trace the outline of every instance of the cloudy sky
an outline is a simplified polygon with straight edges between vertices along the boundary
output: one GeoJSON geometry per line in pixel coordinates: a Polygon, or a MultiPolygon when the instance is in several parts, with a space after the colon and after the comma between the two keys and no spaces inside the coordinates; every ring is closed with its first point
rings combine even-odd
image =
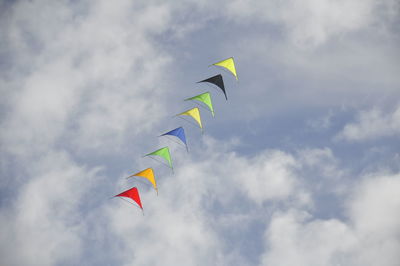
{"type": "Polygon", "coordinates": [[[5,1],[0,1],[0,259],[2,265],[174,265],[399,266],[400,260],[400,6],[397,0],[312,0],[149,1],[129,0],[107,1],[5,1]],[[188,123],[172,116],[194,106],[182,99],[207,91],[212,93],[216,117],[201,109],[205,133],[188,123]],[[176,173],[158,163],[142,156],[164,145],[170,145],[176,173]],[[185,127],[191,153],[174,143],[156,136],[178,126],[185,127]],[[133,186],[139,187],[145,216],[135,207],[112,196],[133,186]],[[159,188],[159,196],[148,184],[124,178],[147,167],[154,167],[159,188]],[[195,82],[219,73],[224,76],[229,100],[212,87],[195,82]],[[239,81],[223,70],[207,66],[230,56],[235,58],[239,81]]]}

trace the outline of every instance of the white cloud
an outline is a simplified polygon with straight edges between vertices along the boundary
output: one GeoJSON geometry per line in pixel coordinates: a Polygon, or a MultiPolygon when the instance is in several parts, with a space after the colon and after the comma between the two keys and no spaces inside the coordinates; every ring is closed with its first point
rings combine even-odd
{"type": "Polygon", "coordinates": [[[343,253],[353,246],[356,240],[350,229],[338,220],[321,220],[309,221],[310,217],[307,213],[292,210],[288,212],[275,214],[265,236],[269,248],[262,258],[262,265],[279,264],[290,265],[319,265],[323,266],[332,265],[350,265],[348,264],[342,264],[341,258],[343,253]]]}
{"type": "Polygon", "coordinates": [[[336,137],[338,139],[343,139],[349,141],[362,141],[369,140],[398,135],[400,131],[400,108],[398,108],[392,112],[388,113],[384,113],[381,109],[375,108],[374,109],[359,112],[355,122],[351,123],[345,125],[343,129],[336,137]]]}
{"type": "Polygon", "coordinates": [[[229,160],[232,165],[229,169],[234,169],[232,173],[238,185],[242,184],[248,195],[259,204],[270,199],[284,199],[291,195],[296,185],[296,181],[292,170],[296,165],[295,159],[291,155],[278,151],[269,151],[254,158],[249,159],[247,163],[241,167],[237,167],[239,166],[240,161],[236,162],[230,158],[229,160]],[[233,166],[237,166],[236,170],[233,166]]]}
{"type": "Polygon", "coordinates": [[[310,129],[318,132],[323,131],[329,129],[332,125],[332,121],[334,114],[331,109],[328,114],[325,115],[320,117],[307,120],[307,124],[310,128],[310,129]]]}
{"type": "Polygon", "coordinates": [[[2,241],[0,252],[2,259],[2,263],[9,265],[53,265],[63,261],[68,261],[79,256],[83,249],[82,245],[84,241],[81,236],[86,220],[83,211],[79,208],[84,205],[83,201],[85,194],[89,193],[95,182],[102,180],[94,178],[99,170],[95,168],[90,170],[75,164],[66,154],[51,152],[30,166],[30,179],[25,185],[21,184],[16,195],[12,196],[11,206],[1,208],[0,221],[1,226],[0,233],[2,241]]]}
{"type": "Polygon", "coordinates": [[[23,2],[16,4],[9,28],[9,36],[20,36],[11,40],[11,46],[23,45],[21,54],[17,53],[14,63],[18,65],[30,60],[34,63],[28,66],[29,73],[14,71],[11,78],[23,80],[11,109],[2,125],[6,130],[2,131],[2,138],[7,150],[20,154],[24,153],[24,147],[45,150],[65,135],[66,130],[69,126],[68,140],[77,151],[91,148],[112,150],[119,147],[123,141],[146,129],[158,119],[163,109],[163,102],[159,100],[163,90],[156,90],[158,78],[163,77],[163,69],[171,59],[160,51],[149,42],[150,34],[165,30],[168,22],[168,7],[162,6],[135,7],[130,1],[120,1],[117,5],[106,2],[99,2],[89,7],[87,16],[75,16],[74,10],[80,6],[66,3],[55,6],[51,5],[42,10],[43,3],[23,2]],[[33,41],[24,39],[25,35],[32,36],[33,41]],[[35,41],[41,45],[35,48],[35,41]],[[150,103],[157,100],[157,106],[150,103]],[[133,123],[141,127],[132,127],[133,123]],[[38,12],[43,16],[35,16],[38,12]]]}
{"type": "Polygon", "coordinates": [[[318,178],[324,178],[324,182],[329,181],[326,179],[332,179],[337,181],[339,179],[344,175],[344,171],[340,168],[338,159],[334,155],[331,149],[327,148],[321,149],[306,149],[300,150],[298,155],[303,169],[308,168],[312,171],[319,173],[318,178]]]}
{"type": "Polygon", "coordinates": [[[374,11],[379,7],[392,15],[392,8],[395,2],[391,0],[382,2],[372,0],[364,1],[360,0],[342,1],[327,1],[309,0],[300,2],[296,1],[270,1],[266,2],[260,1],[253,1],[239,0],[231,2],[232,3],[226,7],[235,19],[256,20],[269,22],[284,26],[290,39],[298,45],[306,47],[318,45],[326,42],[329,38],[338,36],[367,27],[376,21],[377,16],[374,11]]]}
{"type": "Polygon", "coordinates": [[[275,214],[265,234],[265,238],[267,249],[262,258],[262,265],[278,264],[291,265],[320,265],[324,266],[343,265],[378,265],[393,266],[397,265],[400,258],[398,251],[400,247],[399,231],[400,219],[399,213],[400,207],[400,201],[396,195],[400,187],[400,175],[378,176],[366,178],[359,187],[353,190],[352,197],[346,199],[345,203],[349,208],[349,221],[342,221],[337,219],[321,220],[303,211],[293,209],[288,211],[275,214]]]}
{"type": "Polygon", "coordinates": [[[357,234],[359,240],[359,244],[356,249],[354,260],[358,263],[355,265],[375,265],[378,263],[381,265],[397,265],[400,259],[398,252],[400,245],[400,200],[397,196],[400,188],[400,174],[392,175],[372,175],[367,178],[356,191],[353,199],[349,205],[349,211],[353,227],[357,234]]]}

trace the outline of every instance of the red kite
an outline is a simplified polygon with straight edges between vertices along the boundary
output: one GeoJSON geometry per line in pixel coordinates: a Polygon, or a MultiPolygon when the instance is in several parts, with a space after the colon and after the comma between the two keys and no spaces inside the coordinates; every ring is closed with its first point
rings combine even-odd
{"type": "Polygon", "coordinates": [[[130,189],[123,192],[119,194],[114,196],[115,197],[124,197],[129,198],[136,202],[143,211],[143,209],[142,204],[140,198],[138,190],[136,187],[134,187],[130,189]]]}

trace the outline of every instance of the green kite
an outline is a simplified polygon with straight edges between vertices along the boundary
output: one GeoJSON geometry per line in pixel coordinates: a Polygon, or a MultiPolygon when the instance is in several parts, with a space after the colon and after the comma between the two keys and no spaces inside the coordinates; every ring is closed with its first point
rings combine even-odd
{"type": "Polygon", "coordinates": [[[214,117],[214,111],[211,99],[211,96],[209,92],[207,92],[185,99],[185,101],[192,100],[197,100],[201,102],[202,102],[207,105],[211,112],[213,117],[214,117]]]}
{"type": "Polygon", "coordinates": [[[165,159],[168,163],[170,168],[173,169],[172,162],[170,154],[169,149],[168,147],[164,147],[155,151],[145,155],[145,156],[149,156],[154,155],[159,156],[165,159]]]}

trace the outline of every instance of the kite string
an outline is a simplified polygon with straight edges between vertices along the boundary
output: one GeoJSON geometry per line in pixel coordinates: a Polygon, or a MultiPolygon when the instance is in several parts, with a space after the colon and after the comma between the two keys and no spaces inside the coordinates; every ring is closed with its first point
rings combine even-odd
{"type": "Polygon", "coordinates": [[[138,182],[144,185],[149,188],[150,188],[150,187],[155,189],[157,194],[158,197],[158,190],[157,186],[156,188],[153,187],[155,186],[151,185],[144,181],[139,178],[127,177],[127,179],[129,178],[133,178],[133,180],[138,182]]]}
{"type": "Polygon", "coordinates": [[[191,100],[191,101],[200,107],[205,110],[207,110],[207,111],[212,113],[212,112],[208,107],[208,106],[198,103],[197,101],[191,100]]]}
{"type": "MultiPolygon", "coordinates": [[[[220,92],[222,90],[223,93],[222,87],[221,89],[219,86],[215,85],[212,84],[214,83],[208,83],[207,81],[206,85],[214,89],[215,90],[220,92]]],[[[225,91],[224,95],[226,93],[225,91]]]]}
{"type": "Polygon", "coordinates": [[[137,177],[135,176],[132,176],[125,178],[128,179],[130,178],[137,182],[138,182],[148,187],[152,187],[153,186],[149,184],[143,180],[142,181],[142,177],[135,178],[137,177]]]}
{"type": "Polygon", "coordinates": [[[168,166],[167,167],[172,169],[174,168],[171,168],[171,166],[157,159],[152,157],[153,156],[145,156],[148,157],[164,165],[164,166],[168,166]]]}
{"type": "Polygon", "coordinates": [[[236,80],[236,76],[230,71],[224,67],[216,65],[213,66],[215,66],[222,70],[223,71],[230,76],[233,76],[236,80]]]}
{"type": "Polygon", "coordinates": [[[187,119],[185,119],[185,118],[181,116],[176,116],[182,119],[191,124],[193,124],[191,125],[201,129],[200,126],[187,119]]]}
{"type": "Polygon", "coordinates": [[[118,197],[121,199],[134,206],[138,208],[143,210],[143,209],[139,207],[141,206],[136,205],[131,202],[127,200],[122,197],[118,197]]]}
{"type": "MultiPolygon", "coordinates": [[[[172,138],[171,138],[166,135],[161,135],[163,136],[170,140],[171,141],[175,143],[180,145],[181,146],[185,147],[187,146],[177,141],[172,138]]],[[[159,137],[161,137],[160,135],[159,137]]]]}

